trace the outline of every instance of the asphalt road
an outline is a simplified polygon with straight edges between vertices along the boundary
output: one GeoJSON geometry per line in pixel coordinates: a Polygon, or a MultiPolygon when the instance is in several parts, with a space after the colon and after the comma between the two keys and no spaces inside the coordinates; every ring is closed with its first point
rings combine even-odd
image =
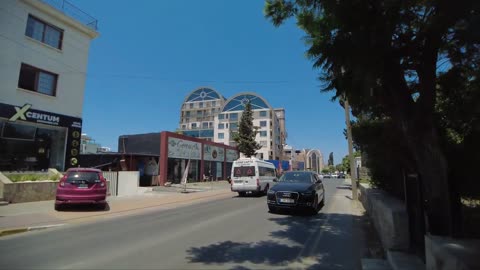
{"type": "Polygon", "coordinates": [[[155,211],[88,224],[75,225],[43,231],[33,232],[0,238],[0,269],[200,269],[359,269],[362,250],[362,236],[355,225],[359,217],[358,205],[350,200],[351,191],[341,186],[343,180],[326,179],[326,205],[317,216],[268,213],[265,197],[237,197],[236,193],[232,193],[232,198],[218,200],[175,209],[155,211]]]}

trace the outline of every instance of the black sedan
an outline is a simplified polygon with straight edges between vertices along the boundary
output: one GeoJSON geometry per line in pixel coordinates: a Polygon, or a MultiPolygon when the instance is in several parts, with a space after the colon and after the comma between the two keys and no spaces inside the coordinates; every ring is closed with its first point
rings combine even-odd
{"type": "Polygon", "coordinates": [[[267,194],[267,202],[269,210],[273,213],[281,209],[301,209],[310,211],[312,214],[316,214],[323,207],[325,200],[325,195],[323,183],[319,177],[315,172],[305,171],[290,171],[284,173],[273,187],[270,188],[267,194]]]}

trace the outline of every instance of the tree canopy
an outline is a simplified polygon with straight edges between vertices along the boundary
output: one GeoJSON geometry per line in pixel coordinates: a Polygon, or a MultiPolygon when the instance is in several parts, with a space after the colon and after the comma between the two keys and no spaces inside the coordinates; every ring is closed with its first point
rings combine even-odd
{"type": "Polygon", "coordinates": [[[253,115],[250,102],[245,105],[245,108],[242,114],[238,132],[234,134],[234,140],[237,144],[239,151],[248,157],[254,156],[256,155],[256,151],[260,149],[262,146],[255,141],[256,133],[257,133],[253,125],[253,115]]]}
{"type": "Polygon", "coordinates": [[[377,165],[377,170],[372,169],[373,176],[384,178],[393,172],[397,175],[408,172],[418,173],[422,180],[429,226],[428,230],[434,234],[452,234],[452,209],[458,200],[450,189],[455,161],[450,159],[450,153],[455,153],[459,156],[466,156],[468,152],[466,145],[476,145],[472,138],[480,133],[478,101],[479,97],[480,34],[480,1],[474,0],[451,1],[441,0],[391,0],[387,1],[345,0],[266,0],[264,13],[276,27],[291,17],[295,18],[298,26],[306,33],[305,40],[308,47],[306,55],[320,71],[319,79],[323,82],[322,92],[334,92],[334,100],[348,99],[357,120],[353,127],[356,148],[368,154],[370,163],[377,165]],[[392,169],[387,166],[389,162],[394,165],[392,169]]]}

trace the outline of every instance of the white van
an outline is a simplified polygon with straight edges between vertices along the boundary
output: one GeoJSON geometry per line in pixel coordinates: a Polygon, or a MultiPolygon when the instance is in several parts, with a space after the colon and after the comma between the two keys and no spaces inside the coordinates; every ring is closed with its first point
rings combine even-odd
{"type": "Polygon", "coordinates": [[[276,169],[274,164],[253,157],[251,158],[242,158],[235,161],[233,163],[231,174],[231,191],[239,193],[239,196],[245,196],[247,192],[260,193],[266,194],[269,188],[273,186],[276,180],[276,169]]]}

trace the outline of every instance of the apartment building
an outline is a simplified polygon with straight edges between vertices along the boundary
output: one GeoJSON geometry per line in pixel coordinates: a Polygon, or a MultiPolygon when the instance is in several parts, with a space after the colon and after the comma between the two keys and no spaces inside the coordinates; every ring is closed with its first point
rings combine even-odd
{"type": "Polygon", "coordinates": [[[98,36],[96,19],[64,0],[1,0],[0,5],[0,170],[44,170],[51,167],[61,170],[77,165],[82,131],[82,114],[86,74],[89,51],[91,41],[98,36]]]}

